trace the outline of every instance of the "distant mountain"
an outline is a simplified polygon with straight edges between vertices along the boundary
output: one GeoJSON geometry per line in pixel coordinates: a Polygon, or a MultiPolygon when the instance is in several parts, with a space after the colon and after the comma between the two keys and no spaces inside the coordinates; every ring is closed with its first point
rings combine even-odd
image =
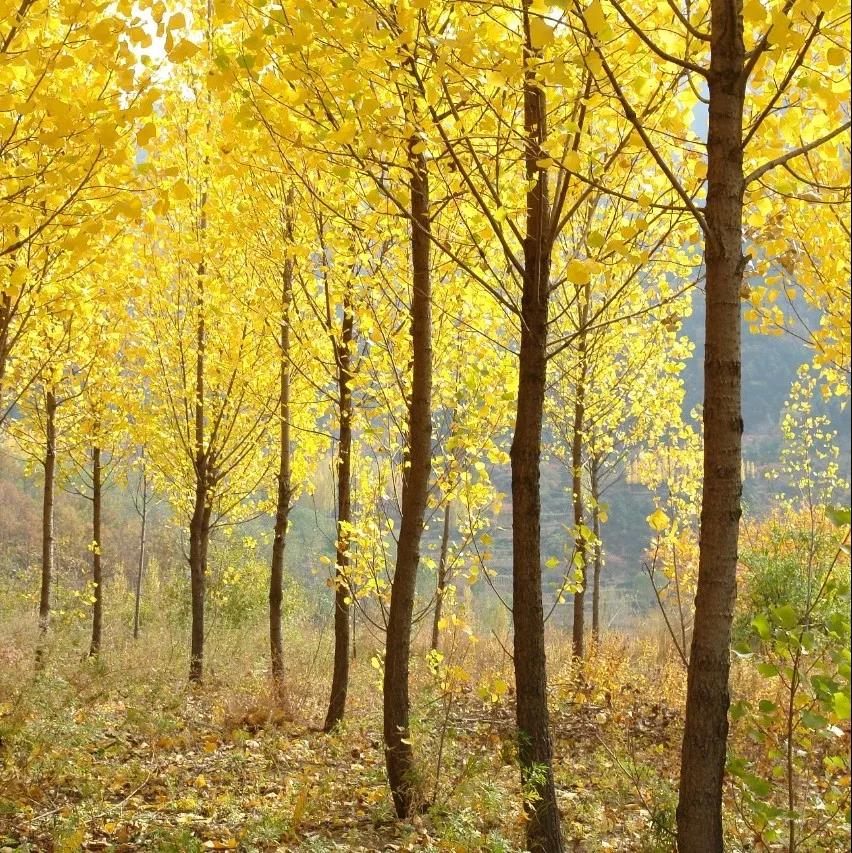
{"type": "MultiPolygon", "coordinates": [[[[780,423],[784,405],[800,365],[811,360],[811,354],[801,340],[792,335],[771,336],[752,334],[743,324],[743,368],[744,458],[748,464],[744,486],[744,501],[750,513],[759,514],[768,509],[778,485],[767,480],[766,473],[777,461],[781,445],[780,423]]],[[[612,485],[605,496],[609,518],[602,531],[606,561],[603,577],[605,618],[616,625],[626,623],[630,616],[645,610],[653,602],[653,595],[642,566],[650,536],[646,517],[654,509],[652,496],[644,486],[621,479],[612,485]]],[[[572,522],[569,472],[558,462],[548,462],[542,470],[542,558],[560,557],[560,567],[546,571],[546,584],[551,591],[557,589],[565,568],[567,532],[572,522]]],[[[511,592],[511,526],[510,473],[507,465],[493,474],[497,487],[507,495],[493,535],[492,564],[500,576],[495,585],[511,592]]],[[[695,343],[695,350],[682,375],[686,386],[685,416],[703,400],[704,298],[696,298],[693,314],[684,321],[683,332],[695,343]]],[[[835,401],[827,406],[816,399],[814,409],[828,415],[837,431],[843,470],[849,472],[850,444],[850,420],[835,401]]],[[[570,606],[558,609],[558,621],[570,623],[570,606]]]]}

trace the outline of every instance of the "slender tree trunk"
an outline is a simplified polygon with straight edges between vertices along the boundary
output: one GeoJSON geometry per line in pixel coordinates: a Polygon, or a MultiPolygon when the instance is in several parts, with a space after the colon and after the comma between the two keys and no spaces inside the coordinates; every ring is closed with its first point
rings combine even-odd
{"type": "Polygon", "coordinates": [[[440,625],[442,614],[443,603],[447,582],[448,559],[452,509],[448,499],[445,506],[437,579],[436,601],[433,619],[430,648],[434,651],[438,651],[440,636],[440,625]]]}
{"type": "Polygon", "coordinates": [[[590,487],[593,504],[592,513],[592,529],[595,539],[593,550],[593,581],[592,604],[592,633],[595,644],[600,641],[600,584],[602,568],[602,545],[601,541],[600,498],[599,470],[600,464],[600,459],[596,456],[591,460],[590,473],[590,487]]]}
{"type": "Polygon", "coordinates": [[[384,679],[384,725],[385,755],[389,782],[397,815],[402,818],[408,817],[416,806],[419,793],[415,772],[413,751],[409,739],[409,663],[412,615],[431,464],[431,393],[432,375],[429,185],[425,156],[412,151],[419,139],[412,137],[409,141],[411,172],[410,185],[412,269],[411,333],[412,345],[412,380],[408,411],[408,443],[403,474],[400,528],[388,619],[384,679]]]}
{"type": "Polygon", "coordinates": [[[142,478],[142,497],[140,534],[134,608],[133,636],[134,640],[138,639],[140,630],[140,615],[141,597],[146,549],[147,503],[148,495],[147,476],[143,467],[142,478]]]}
{"type": "Polygon", "coordinates": [[[102,468],[100,447],[94,446],[92,450],[92,505],[93,509],[92,520],[93,539],[92,548],[92,578],[94,587],[93,592],[94,599],[92,621],[92,631],[89,655],[94,657],[100,653],[102,637],[103,603],[103,587],[101,553],[102,468]]]}
{"type": "Polygon", "coordinates": [[[513,516],[513,609],[518,753],[526,818],[526,844],[531,853],[562,853],[560,824],[552,770],[552,748],[550,739],[543,609],[542,605],[540,468],[543,409],[546,384],[549,283],[550,274],[548,171],[535,165],[542,156],[541,144],[546,135],[546,107],[544,89],[538,84],[532,64],[536,53],[531,47],[529,27],[529,0],[524,0],[524,119],[526,139],[525,161],[528,186],[520,326],[521,332],[516,420],[510,455],[513,516]]]}
{"type": "Polygon", "coordinates": [[[277,500],[271,563],[269,601],[269,613],[271,664],[273,682],[279,695],[283,687],[284,675],[282,628],[282,612],[284,557],[292,491],[290,444],[290,347],[289,306],[292,295],[292,258],[285,261],[283,275],[283,316],[281,324],[279,410],[280,427],[279,432],[279,460],[277,500]]]}
{"type": "MultiPolygon", "coordinates": [[[[351,611],[351,658],[354,662],[357,657],[356,632],[356,625],[358,609],[352,606],[351,611]]],[[[356,483],[353,477],[350,486],[350,492],[353,497],[350,512],[351,516],[355,517],[357,513],[357,508],[354,504],[354,496],[356,492],[356,483]]]]}
{"type": "Polygon", "coordinates": [[[190,551],[189,555],[191,594],[191,647],[189,680],[194,683],[201,683],[203,675],[205,627],[204,628],[206,583],[206,556],[207,544],[205,534],[205,517],[209,517],[208,501],[204,484],[206,480],[204,473],[206,466],[203,456],[198,461],[202,470],[196,474],[196,483],[193,512],[190,524],[190,551]]]}
{"type": "Polygon", "coordinates": [[[730,642],[735,597],[739,521],[741,512],[741,438],[743,429],[741,399],[740,293],[745,263],[742,252],[742,225],[744,184],[742,132],[745,90],[742,0],[711,0],[711,58],[709,80],[708,163],[705,213],[708,230],[705,241],[706,307],[704,378],[704,455],[699,564],[693,634],[690,657],[677,819],[680,853],[716,853],[723,850],[722,791],[728,729],[730,642]]]}
{"type": "Polygon", "coordinates": [[[329,732],[342,720],[345,710],[349,678],[350,658],[350,603],[349,573],[351,524],[352,424],[351,355],[350,345],[354,335],[354,317],[348,291],[344,301],[340,340],[334,344],[338,386],[338,415],[339,423],[337,473],[337,525],[334,614],[334,657],[331,692],[323,731],[329,732]]]}
{"type": "Polygon", "coordinates": [[[53,390],[46,392],[45,405],[46,431],[45,455],[43,463],[44,477],[42,523],[42,563],[39,611],[39,637],[36,650],[36,667],[41,667],[45,653],[44,646],[50,622],[51,608],[51,587],[54,570],[54,515],[55,493],[56,439],[56,419],[57,401],[53,390]]]}
{"type": "Polygon", "coordinates": [[[572,498],[573,520],[575,531],[575,552],[577,561],[574,565],[579,575],[579,587],[573,595],[572,655],[581,660],[584,655],[585,625],[585,601],[588,567],[587,540],[583,535],[582,527],[585,519],[585,505],[582,480],[585,419],[585,380],[586,376],[585,343],[585,333],[581,333],[578,348],[580,363],[580,373],[576,388],[576,392],[571,454],[572,464],[572,498]]]}
{"type": "MultiPolygon", "coordinates": [[[[209,497],[208,493],[209,461],[204,445],[205,413],[205,377],[206,331],[204,315],[204,277],[206,273],[205,263],[201,261],[198,267],[198,280],[196,346],[194,421],[194,448],[195,456],[193,462],[195,485],[193,511],[190,523],[190,552],[189,556],[191,589],[191,646],[189,680],[193,683],[200,683],[203,678],[205,628],[206,562],[207,543],[205,533],[205,516],[209,520],[209,497]]],[[[200,226],[202,235],[206,229],[206,191],[202,195],[200,226]]]]}
{"type": "Polygon", "coordinates": [[[7,361],[9,353],[9,331],[13,315],[12,296],[5,292],[0,295],[0,425],[2,425],[6,411],[3,401],[7,361]]]}

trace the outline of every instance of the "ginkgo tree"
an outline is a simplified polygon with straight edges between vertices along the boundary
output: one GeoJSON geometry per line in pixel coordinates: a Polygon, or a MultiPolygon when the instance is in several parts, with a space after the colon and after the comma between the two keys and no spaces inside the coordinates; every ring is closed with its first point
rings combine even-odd
{"type": "Polygon", "coordinates": [[[104,493],[112,481],[126,478],[125,466],[128,456],[130,440],[129,422],[142,409],[138,386],[130,392],[126,387],[131,365],[126,363],[122,349],[126,340],[123,335],[134,325],[126,289],[113,287],[112,281],[101,272],[100,277],[89,277],[88,301],[93,309],[87,318],[84,340],[75,340],[75,353],[85,353],[86,368],[79,395],[74,402],[77,411],[71,432],[65,442],[73,469],[69,488],[91,502],[91,576],[92,622],[89,654],[94,657],[100,653],[103,640],[104,607],[103,524],[104,493]]]}
{"type": "Polygon", "coordinates": [[[89,367],[87,349],[73,350],[70,344],[79,345],[85,340],[87,323],[83,320],[76,321],[64,313],[54,316],[44,330],[53,356],[49,365],[43,368],[31,383],[26,395],[22,398],[18,417],[7,422],[6,429],[15,445],[32,466],[39,465],[42,470],[41,559],[38,616],[38,640],[36,646],[36,665],[39,669],[45,661],[47,639],[51,621],[53,587],[55,579],[55,511],[57,483],[68,477],[67,453],[75,438],[75,428],[81,414],[76,404],[85,386],[89,367]]]}
{"type": "MultiPolygon", "coordinates": [[[[582,657],[585,645],[585,594],[591,574],[592,598],[592,636],[600,639],[603,550],[602,524],[607,515],[604,496],[608,489],[623,476],[628,463],[640,452],[660,442],[665,424],[679,422],[684,386],[679,374],[691,349],[688,340],[678,335],[681,319],[691,310],[687,286],[673,286],[665,276],[674,259],[662,252],[639,267],[623,261],[610,262],[605,279],[581,286],[580,294],[565,306],[564,320],[581,333],[578,347],[565,349],[554,359],[554,372],[557,377],[547,401],[547,421],[556,436],[550,452],[571,472],[571,511],[573,515],[573,540],[562,590],[570,586],[575,589],[572,634],[575,655],[582,657]],[[585,319],[602,299],[609,303],[595,323],[584,326],[585,319]],[[618,292],[613,296],[606,295],[614,287],[618,292]]],[[[622,234],[607,242],[599,230],[592,240],[611,247],[621,242],[622,234]]]]}
{"type": "MultiPolygon", "coordinates": [[[[178,76],[164,94],[161,118],[142,173],[154,199],[140,238],[140,295],[136,304],[148,353],[144,367],[150,396],[142,433],[159,490],[169,495],[178,514],[188,519],[192,612],[190,680],[201,681],[203,670],[205,584],[211,531],[250,512],[250,503],[273,460],[256,450],[272,420],[272,401],[278,398],[280,358],[275,358],[266,330],[266,316],[257,306],[262,279],[248,254],[249,244],[240,238],[241,211],[235,207],[238,165],[228,157],[220,135],[227,122],[217,110],[218,94],[207,74],[202,74],[197,64],[178,76]],[[235,287],[242,293],[239,301],[232,296],[235,287]]],[[[205,49],[212,51],[210,36],[205,49]]],[[[280,217],[279,207],[270,215],[280,217]]]]}
{"type": "Polygon", "coordinates": [[[784,240],[769,247],[748,246],[745,228],[755,193],[761,193],[758,220],[780,208],[775,199],[816,188],[801,164],[822,156],[834,158],[851,124],[840,93],[849,51],[849,16],[834,0],[815,3],[790,0],[770,10],[758,0],[744,4],[715,0],[695,6],[671,2],[649,13],[634,4],[610,0],[573,8],[576,25],[593,43],[585,63],[618,111],[628,120],[696,224],[704,250],[706,306],[703,427],[704,460],[699,567],[678,806],[678,845],[685,851],[723,848],[722,797],[729,698],[730,641],[736,586],[738,526],[741,513],[741,300],[748,297],[747,269],[764,274],[785,251],[784,240]],[[688,82],[681,95],[684,108],[706,105],[706,153],[696,129],[684,134],[661,133],[642,118],[645,83],[641,77],[620,73],[614,62],[626,50],[657,62],[660,74],[688,82]]]}
{"type": "MultiPolygon", "coordinates": [[[[518,355],[518,394],[511,454],[513,518],[513,621],[519,755],[527,816],[527,844],[534,850],[561,850],[561,837],[551,767],[551,750],[548,721],[541,570],[539,474],[548,360],[560,350],[577,345],[577,330],[552,336],[554,317],[549,314],[561,288],[582,286],[604,270],[597,260],[561,247],[563,239],[585,221],[598,184],[633,141],[628,123],[616,120],[592,133],[589,124],[598,121],[590,75],[568,60],[575,48],[565,27],[557,33],[546,6],[523,3],[521,9],[465,7],[450,28],[436,28],[431,36],[436,63],[443,73],[433,82],[422,82],[431,121],[426,145],[458,220],[451,243],[435,241],[441,252],[452,258],[503,307],[510,322],[512,345],[518,355]]],[[[675,220],[682,214],[671,202],[671,195],[646,168],[637,170],[636,181],[645,187],[645,205],[654,204],[657,215],[675,220]]],[[[640,226],[634,231],[637,257],[650,258],[656,243],[640,226]]],[[[668,91],[658,86],[648,113],[653,115],[668,91]]],[[[597,306],[584,325],[594,323],[602,306],[597,306]]],[[[637,195],[627,197],[639,211],[643,202],[637,195]]]]}
{"type": "Polygon", "coordinates": [[[254,60],[242,62],[256,77],[258,87],[272,88],[274,116],[261,104],[265,123],[280,138],[310,130],[361,168],[409,226],[411,288],[407,299],[411,342],[410,377],[405,378],[406,415],[405,444],[400,508],[401,512],[388,616],[384,679],[385,740],[388,771],[397,814],[410,814],[416,798],[412,777],[413,756],[408,734],[409,718],[408,674],[412,615],[431,464],[431,240],[432,216],[427,165],[419,128],[428,117],[418,100],[416,19],[423,14],[407,7],[365,3],[362,9],[330,8],[320,15],[316,9],[282,10],[268,21],[276,37],[259,46],[272,52],[272,66],[254,60]],[[356,78],[347,69],[355,58],[379,91],[371,102],[374,114],[382,113],[383,133],[356,140],[356,129],[371,120],[364,110],[363,93],[351,90],[356,78]],[[309,61],[317,29],[327,35],[326,50],[330,56],[332,44],[340,48],[343,62],[320,69],[309,61]],[[349,83],[349,103],[337,102],[328,92],[338,70],[349,83]],[[281,70],[284,56],[299,68],[298,87],[281,70]],[[282,115],[281,103],[298,99],[303,107],[282,115]]]}
{"type": "MultiPolygon", "coordinates": [[[[59,259],[67,271],[84,268],[106,232],[137,216],[142,204],[133,190],[132,174],[138,136],[145,134],[157,94],[153,84],[158,64],[151,56],[152,38],[146,27],[148,4],[80,2],[76,0],[9,0],[0,7],[0,196],[0,423],[56,352],[44,350],[41,328],[52,303],[60,294],[55,268],[59,259]]],[[[157,3],[153,18],[161,18],[166,6],[157,3]]]]}

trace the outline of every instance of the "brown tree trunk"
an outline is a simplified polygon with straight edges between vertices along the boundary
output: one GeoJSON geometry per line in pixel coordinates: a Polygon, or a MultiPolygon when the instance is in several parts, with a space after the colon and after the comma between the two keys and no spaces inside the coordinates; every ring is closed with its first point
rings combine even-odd
{"type": "Polygon", "coordinates": [[[145,560],[146,546],[147,506],[148,495],[147,476],[143,467],[142,478],[142,491],[141,522],[135,596],[134,609],[133,638],[138,640],[140,629],[140,613],[142,586],[145,560]]]}
{"type": "Polygon", "coordinates": [[[524,0],[524,119],[526,138],[525,163],[528,184],[520,326],[521,332],[516,420],[510,455],[512,496],[514,665],[515,674],[518,753],[526,818],[526,844],[531,853],[562,853],[560,822],[552,770],[552,749],[550,737],[541,578],[541,541],[540,466],[543,411],[546,383],[550,248],[547,236],[550,230],[547,172],[536,165],[542,157],[541,144],[546,134],[546,97],[535,76],[529,28],[529,0],[524,0]]]}
{"type": "Polygon", "coordinates": [[[92,620],[92,631],[89,655],[94,657],[100,653],[102,634],[103,604],[103,589],[101,555],[101,519],[102,497],[102,468],[100,447],[94,446],[92,450],[92,504],[93,508],[92,521],[93,538],[92,547],[92,568],[93,594],[94,598],[92,620]]]}
{"type": "Polygon", "coordinates": [[[722,791],[728,729],[730,642],[735,595],[739,519],[741,512],[741,437],[743,428],[741,402],[740,293],[745,263],[742,252],[743,162],[742,128],[745,88],[742,0],[711,0],[711,58],[709,78],[709,105],[705,256],[706,278],[706,314],[704,376],[704,455],[699,564],[693,634],[690,657],[677,819],[680,853],[715,853],[723,850],[722,791]]]}
{"type": "MultiPolygon", "coordinates": [[[[344,302],[340,341],[334,343],[338,386],[338,411],[339,425],[337,471],[337,525],[334,616],[334,657],[331,692],[323,731],[329,732],[342,720],[345,710],[349,678],[350,659],[350,595],[349,581],[351,506],[352,397],[351,386],[351,344],[354,333],[354,317],[348,291],[344,302]]],[[[351,626],[354,635],[354,620],[351,626]]]]}
{"type": "Polygon", "coordinates": [[[575,531],[575,562],[573,567],[579,572],[579,587],[573,596],[572,653],[575,658],[582,659],[584,655],[585,623],[585,597],[587,582],[588,561],[587,556],[587,541],[583,534],[582,528],[585,518],[585,510],[582,479],[585,419],[585,380],[586,372],[585,349],[585,332],[580,335],[578,346],[580,362],[580,373],[577,381],[571,452],[572,468],[572,498],[573,520],[575,531]]]}
{"type": "Polygon", "coordinates": [[[447,582],[449,543],[452,510],[450,501],[446,500],[438,568],[436,592],[436,601],[433,619],[430,648],[434,651],[438,651],[440,636],[440,625],[443,603],[447,582]]]}
{"type": "Polygon", "coordinates": [[[290,442],[290,349],[289,306],[292,294],[292,258],[285,261],[283,273],[283,316],[281,324],[279,410],[280,427],[279,432],[279,460],[277,498],[271,561],[269,600],[269,623],[272,679],[279,696],[283,687],[284,671],[282,628],[282,611],[284,558],[290,506],[292,496],[290,442]]]}
{"type": "Polygon", "coordinates": [[[599,475],[600,459],[596,456],[591,460],[590,471],[590,487],[593,504],[592,513],[592,529],[595,539],[593,550],[593,580],[592,603],[592,633],[595,644],[600,641],[600,584],[602,569],[602,552],[600,510],[600,490],[599,475]]]}
{"type": "Polygon", "coordinates": [[[389,782],[397,815],[406,818],[418,804],[418,786],[415,774],[413,750],[409,741],[409,662],[412,615],[431,464],[431,390],[432,376],[429,186],[425,156],[412,150],[419,140],[413,136],[409,141],[411,170],[410,184],[412,269],[411,326],[412,352],[412,380],[408,411],[408,443],[403,474],[400,528],[388,619],[384,679],[384,725],[385,755],[389,782]]]}
{"type": "Polygon", "coordinates": [[[193,512],[190,524],[190,551],[189,555],[191,590],[191,648],[189,680],[194,683],[201,683],[203,675],[205,628],[204,629],[207,558],[207,549],[209,538],[209,509],[206,491],[204,486],[206,465],[202,454],[198,462],[201,471],[196,474],[196,485],[193,512]]]}
{"type": "MultiPolygon", "coordinates": [[[[205,410],[204,402],[205,384],[206,329],[204,315],[204,276],[207,268],[202,260],[198,267],[197,325],[194,418],[194,448],[195,456],[193,462],[195,485],[193,511],[190,523],[190,551],[189,555],[191,590],[191,646],[189,680],[193,683],[200,683],[203,678],[203,664],[205,632],[204,626],[207,559],[207,548],[209,537],[210,497],[208,493],[210,463],[204,446],[205,410]]],[[[202,234],[206,228],[206,191],[202,196],[200,227],[202,234]]]]}
{"type": "Polygon", "coordinates": [[[5,292],[0,295],[0,425],[2,425],[7,411],[3,403],[4,387],[9,350],[9,331],[13,314],[12,296],[5,292]]]}
{"type": "Polygon", "coordinates": [[[45,405],[46,433],[45,454],[43,463],[44,477],[42,523],[42,562],[39,613],[39,635],[36,651],[36,666],[40,667],[43,663],[45,650],[44,646],[50,622],[51,598],[51,584],[53,579],[54,561],[54,514],[55,492],[56,442],[56,418],[57,402],[54,392],[51,390],[46,392],[45,405]]]}

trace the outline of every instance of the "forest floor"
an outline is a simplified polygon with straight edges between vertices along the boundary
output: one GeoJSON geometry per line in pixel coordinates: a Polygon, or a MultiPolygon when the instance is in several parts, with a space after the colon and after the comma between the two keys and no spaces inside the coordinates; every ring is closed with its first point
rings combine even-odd
{"type": "MultiPolygon", "coordinates": [[[[511,676],[497,646],[456,644],[443,664],[460,667],[435,676],[418,654],[413,670],[413,744],[418,757],[426,805],[422,814],[407,822],[395,821],[384,773],[378,662],[365,648],[354,661],[346,723],[331,736],[319,732],[327,696],[327,649],[294,634],[286,701],[271,700],[265,669],[263,628],[222,633],[210,651],[211,675],[199,689],[185,685],[181,637],[160,635],[122,641],[96,661],[85,660],[82,631],[56,632],[46,669],[34,675],[30,625],[0,631],[0,850],[56,851],[99,850],[384,851],[521,851],[523,830],[518,773],[514,762],[511,676]]],[[[569,850],[661,851],[670,849],[679,735],[678,682],[682,676],[648,646],[643,653],[613,638],[580,673],[573,671],[563,642],[552,643],[550,660],[556,784],[569,850]]]]}

